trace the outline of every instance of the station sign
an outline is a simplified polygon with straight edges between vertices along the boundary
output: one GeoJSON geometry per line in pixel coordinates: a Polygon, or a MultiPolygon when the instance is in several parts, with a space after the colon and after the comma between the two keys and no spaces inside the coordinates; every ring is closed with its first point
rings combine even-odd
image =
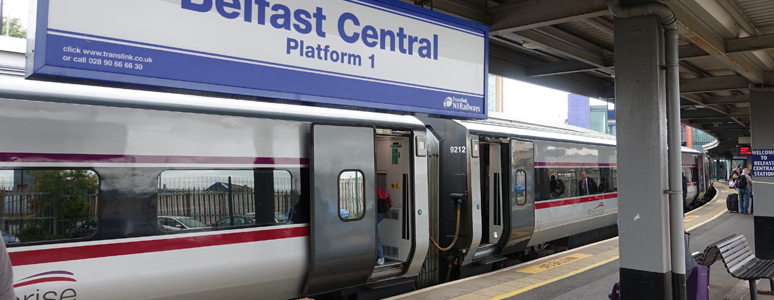
{"type": "Polygon", "coordinates": [[[757,149],[752,151],[752,177],[774,177],[774,149],[757,149]]]}
{"type": "Polygon", "coordinates": [[[469,118],[486,118],[487,110],[485,103],[488,47],[488,27],[394,0],[320,0],[316,1],[282,0],[138,0],[130,1],[74,0],[62,1],[38,0],[32,47],[28,51],[27,76],[33,78],[67,77],[216,92],[300,101],[469,118]]]}

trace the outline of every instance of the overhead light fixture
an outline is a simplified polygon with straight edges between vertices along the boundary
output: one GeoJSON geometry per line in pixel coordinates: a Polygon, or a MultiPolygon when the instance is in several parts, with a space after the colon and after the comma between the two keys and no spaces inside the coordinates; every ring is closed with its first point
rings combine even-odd
{"type": "Polygon", "coordinates": [[[541,48],[542,45],[541,45],[538,43],[527,41],[523,41],[521,46],[527,49],[533,50],[541,48]]]}

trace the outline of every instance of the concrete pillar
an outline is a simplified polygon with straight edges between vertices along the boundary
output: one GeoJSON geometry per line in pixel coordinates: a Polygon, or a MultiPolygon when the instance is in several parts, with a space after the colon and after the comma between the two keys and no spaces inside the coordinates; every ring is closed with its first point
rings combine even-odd
{"type": "MultiPolygon", "coordinates": [[[[756,176],[752,173],[754,182],[753,190],[754,196],[754,218],[755,250],[756,256],[765,259],[774,259],[774,177],[756,176]]],[[[759,150],[774,149],[774,131],[771,130],[774,126],[774,85],[761,89],[752,88],[750,95],[751,129],[753,155],[759,150]]],[[[774,161],[774,155],[768,155],[768,161],[774,161]]]]}
{"type": "Polygon", "coordinates": [[[617,119],[617,158],[618,166],[620,277],[622,298],[627,300],[640,299],[672,299],[672,279],[670,261],[668,199],[664,191],[668,189],[667,162],[667,139],[665,74],[661,67],[664,60],[663,30],[656,16],[647,16],[632,18],[615,18],[616,115],[617,119]]]}

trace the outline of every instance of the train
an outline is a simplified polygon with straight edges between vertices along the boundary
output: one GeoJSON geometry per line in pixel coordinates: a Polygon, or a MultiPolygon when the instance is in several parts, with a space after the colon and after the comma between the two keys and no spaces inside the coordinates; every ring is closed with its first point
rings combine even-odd
{"type": "MultiPolygon", "coordinates": [[[[0,228],[21,240],[8,245],[18,299],[287,299],[310,297],[378,298],[486,272],[555,244],[573,247],[616,232],[618,198],[615,138],[601,133],[503,120],[458,120],[230,98],[0,78],[0,172],[0,176],[12,176],[13,186],[1,188],[5,203],[0,228]],[[381,222],[377,222],[377,189],[388,191],[393,203],[381,222]],[[385,262],[377,265],[377,243],[382,245],[385,262]]],[[[693,206],[709,187],[705,154],[684,147],[683,164],[687,191],[685,206],[693,206]]]]}

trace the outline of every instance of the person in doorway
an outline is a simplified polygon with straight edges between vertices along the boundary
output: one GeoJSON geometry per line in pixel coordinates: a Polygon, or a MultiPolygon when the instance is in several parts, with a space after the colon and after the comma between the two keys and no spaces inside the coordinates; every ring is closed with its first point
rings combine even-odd
{"type": "Polygon", "coordinates": [[[750,193],[753,186],[752,180],[750,176],[750,168],[745,168],[741,173],[738,178],[736,183],[736,187],[739,195],[739,211],[743,214],[749,214],[748,210],[750,201],[750,193]]]}
{"type": "Polygon", "coordinates": [[[587,177],[585,170],[581,170],[581,179],[579,182],[578,188],[579,194],[580,196],[589,195],[597,193],[597,187],[596,183],[593,178],[587,177]]]}
{"type": "Polygon", "coordinates": [[[380,224],[385,217],[385,213],[391,208],[392,204],[391,197],[387,191],[379,187],[377,190],[377,259],[377,264],[381,266],[385,262],[383,249],[380,237],[380,224]]]}
{"type": "Polygon", "coordinates": [[[11,262],[4,242],[0,240],[0,300],[13,300],[17,299],[14,291],[13,284],[13,275],[11,262]]]}

